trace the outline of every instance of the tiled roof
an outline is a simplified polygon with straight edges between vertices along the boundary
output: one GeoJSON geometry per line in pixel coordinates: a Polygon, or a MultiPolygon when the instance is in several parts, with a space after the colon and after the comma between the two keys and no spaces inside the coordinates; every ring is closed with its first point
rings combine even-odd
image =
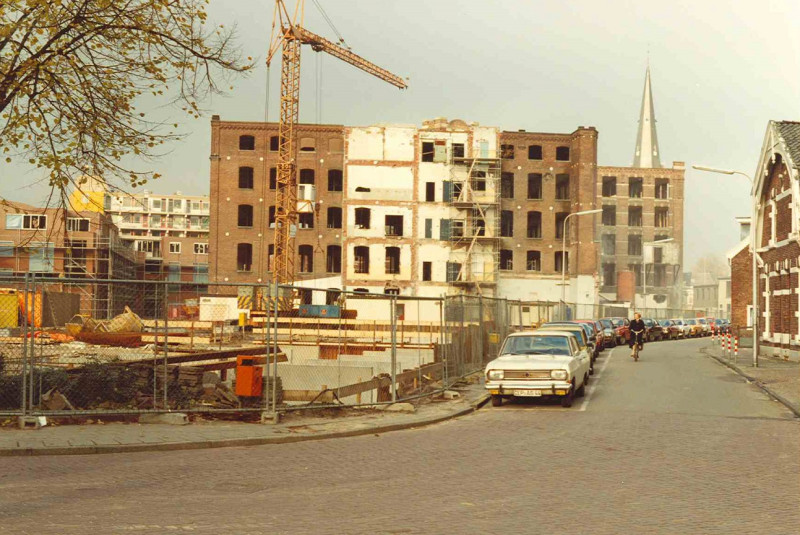
{"type": "Polygon", "coordinates": [[[776,125],[779,132],[785,143],[793,161],[795,167],[800,167],[800,122],[790,121],[776,121],[776,125]]]}

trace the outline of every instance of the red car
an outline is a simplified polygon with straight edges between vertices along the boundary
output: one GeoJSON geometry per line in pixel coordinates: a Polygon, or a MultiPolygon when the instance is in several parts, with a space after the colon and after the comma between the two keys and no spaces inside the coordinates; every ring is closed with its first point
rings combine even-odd
{"type": "Polygon", "coordinates": [[[674,321],[667,319],[659,320],[659,324],[662,326],[663,334],[663,339],[670,340],[674,340],[679,338],[681,334],[681,329],[674,321]]]}
{"type": "Polygon", "coordinates": [[[630,335],[630,331],[629,328],[630,322],[627,318],[619,317],[613,317],[609,318],[603,318],[610,320],[614,328],[615,333],[616,337],[616,341],[618,345],[622,345],[626,343],[630,335]]]}
{"type": "Polygon", "coordinates": [[[602,352],[604,348],[604,339],[602,330],[602,326],[594,320],[587,320],[574,320],[575,323],[587,324],[591,326],[594,332],[595,340],[596,353],[602,352]]]}

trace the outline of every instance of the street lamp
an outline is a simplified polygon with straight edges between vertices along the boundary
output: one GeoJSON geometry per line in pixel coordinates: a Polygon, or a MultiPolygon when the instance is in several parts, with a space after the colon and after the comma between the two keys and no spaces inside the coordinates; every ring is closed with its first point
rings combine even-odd
{"type": "MultiPolygon", "coordinates": [[[[753,342],[753,366],[758,367],[758,331],[757,327],[758,319],[758,276],[756,254],[756,239],[757,203],[752,201],[752,213],[750,225],[750,244],[752,260],[752,306],[753,316],[752,320],[753,342]]],[[[699,165],[693,165],[692,167],[697,170],[715,173],[730,175],[738,174],[747,178],[751,184],[751,196],[756,194],[752,189],[754,186],[754,179],[749,175],[740,171],[722,169],[699,165]]]]}
{"type": "Polygon", "coordinates": [[[601,209],[581,211],[568,214],[564,219],[562,225],[562,278],[561,283],[562,289],[561,293],[562,311],[562,320],[567,319],[565,318],[566,304],[566,284],[565,279],[567,259],[566,258],[566,233],[567,223],[570,217],[575,216],[579,216],[600,213],[604,210],[601,209]]]}
{"type": "MultiPolygon", "coordinates": [[[[642,297],[643,304],[642,309],[646,309],[646,255],[644,255],[642,266],[642,275],[643,293],[642,291],[643,299],[642,297]]],[[[667,238],[663,239],[650,242],[643,242],[643,249],[648,246],[653,246],[671,242],[674,241],[674,238],[667,238]]]]}

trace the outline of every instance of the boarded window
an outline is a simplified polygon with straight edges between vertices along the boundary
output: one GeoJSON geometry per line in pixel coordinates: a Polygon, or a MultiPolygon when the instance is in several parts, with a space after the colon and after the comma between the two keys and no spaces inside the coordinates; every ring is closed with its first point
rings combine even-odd
{"type": "Polygon", "coordinates": [[[499,269],[508,271],[513,270],[513,250],[503,249],[499,253],[499,269]]]}
{"type": "Polygon", "coordinates": [[[252,167],[239,167],[239,181],[238,179],[240,189],[253,189],[254,185],[254,171],[252,167]]]}
{"type": "Polygon", "coordinates": [[[252,270],[252,244],[248,243],[239,243],[237,246],[237,271],[248,272],[252,270]]]}
{"type": "Polygon", "coordinates": [[[340,138],[333,138],[329,140],[329,151],[335,154],[339,154],[344,152],[343,148],[344,146],[343,140],[340,138]]]}
{"type": "Polygon", "coordinates": [[[354,248],[354,272],[360,274],[369,274],[369,248],[365,246],[358,246],[354,248]]]}
{"type": "Polygon", "coordinates": [[[314,138],[306,137],[300,139],[299,148],[299,152],[316,152],[316,141],[314,138]]]}
{"type": "Polygon", "coordinates": [[[272,152],[278,152],[279,148],[279,136],[275,135],[270,137],[270,143],[269,150],[272,152]]]}
{"type": "Polygon", "coordinates": [[[369,208],[356,208],[354,212],[355,212],[355,225],[357,229],[370,229],[370,224],[371,214],[369,208]]]}
{"type": "Polygon", "coordinates": [[[342,207],[327,207],[327,228],[334,229],[338,229],[342,228],[342,207]]]}
{"type": "Polygon", "coordinates": [[[528,148],[528,160],[542,160],[542,145],[530,145],[528,148]]]}
{"type": "Polygon", "coordinates": [[[602,180],[602,197],[609,197],[616,196],[616,184],[617,180],[616,177],[610,176],[604,176],[602,180]]]}
{"type": "Polygon", "coordinates": [[[602,225],[611,226],[616,226],[616,206],[612,205],[604,205],[602,208],[602,220],[601,218],[602,225]]]}
{"type": "Polygon", "coordinates": [[[527,199],[542,199],[542,173],[529,173],[527,179],[528,183],[527,192],[527,199]]]}
{"type": "Polygon", "coordinates": [[[567,174],[557,174],[556,177],[556,200],[569,200],[570,196],[570,176],[567,174]]]}
{"type": "Polygon", "coordinates": [[[541,271],[541,252],[534,250],[529,250],[526,254],[526,270],[531,271],[541,271]]]}
{"type": "Polygon", "coordinates": [[[253,205],[243,204],[238,206],[238,227],[253,227],[253,205]]]}
{"type": "Polygon", "coordinates": [[[643,178],[633,178],[629,179],[629,198],[642,198],[643,194],[643,178]]]}
{"type": "Polygon", "coordinates": [[[386,247],[385,274],[400,274],[400,247],[386,247]]]}
{"type": "Polygon", "coordinates": [[[556,161],[570,161],[570,148],[567,146],[558,146],[556,149],[556,161]]]}
{"type": "Polygon", "coordinates": [[[314,229],[314,219],[315,213],[298,213],[298,225],[300,229],[314,229]]]}
{"type": "Polygon", "coordinates": [[[250,151],[255,150],[255,137],[251,135],[241,135],[239,138],[239,150],[246,150],[250,151]]]}
{"type": "Polygon", "coordinates": [[[424,228],[424,236],[427,240],[432,238],[432,226],[433,224],[432,219],[428,218],[429,219],[425,219],[424,228]]]}
{"type": "Polygon", "coordinates": [[[301,169],[299,176],[299,184],[311,184],[311,185],[315,184],[315,171],[312,169],[301,169]]]}
{"type": "Polygon", "coordinates": [[[533,238],[538,239],[542,238],[542,223],[541,212],[537,211],[529,211],[527,214],[527,238],[533,238]]]}
{"type": "Polygon", "coordinates": [[[299,261],[299,271],[302,273],[309,273],[313,272],[313,246],[304,244],[305,245],[299,245],[298,249],[299,261]]]}
{"type": "Polygon", "coordinates": [[[343,179],[342,170],[336,169],[329,169],[328,172],[328,191],[335,192],[341,192],[343,189],[343,179]]]}
{"type": "Polygon", "coordinates": [[[629,206],[628,213],[628,226],[641,227],[642,225],[642,206],[629,206]]]}
{"type": "Polygon", "coordinates": [[[326,252],[326,273],[341,273],[341,246],[337,245],[328,245],[326,252]]]}
{"type": "Polygon", "coordinates": [[[513,237],[513,229],[514,215],[513,211],[503,210],[505,211],[501,211],[501,226],[500,233],[501,237],[513,237]]]}
{"type": "Polygon", "coordinates": [[[422,281],[432,281],[432,262],[422,262],[422,281]]]}
{"type": "Polygon", "coordinates": [[[513,173],[507,172],[503,172],[501,175],[501,198],[510,199],[514,199],[514,182],[515,178],[513,173]]]}

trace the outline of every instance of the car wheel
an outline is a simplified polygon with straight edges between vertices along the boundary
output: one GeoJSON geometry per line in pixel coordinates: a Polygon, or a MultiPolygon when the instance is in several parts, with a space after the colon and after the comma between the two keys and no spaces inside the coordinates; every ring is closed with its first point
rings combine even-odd
{"type": "Polygon", "coordinates": [[[500,407],[502,404],[503,400],[502,396],[496,395],[492,395],[491,398],[491,403],[493,407],[500,407]]]}
{"type": "Polygon", "coordinates": [[[589,375],[593,375],[594,373],[594,365],[592,364],[589,369],[589,375]]]}
{"type": "Polygon", "coordinates": [[[575,393],[577,397],[584,397],[585,395],[586,386],[588,382],[588,376],[584,376],[584,381],[581,387],[575,393]]]}
{"type": "Polygon", "coordinates": [[[562,397],[561,402],[561,407],[568,408],[572,406],[575,394],[574,385],[571,385],[569,393],[567,395],[562,397]]]}

